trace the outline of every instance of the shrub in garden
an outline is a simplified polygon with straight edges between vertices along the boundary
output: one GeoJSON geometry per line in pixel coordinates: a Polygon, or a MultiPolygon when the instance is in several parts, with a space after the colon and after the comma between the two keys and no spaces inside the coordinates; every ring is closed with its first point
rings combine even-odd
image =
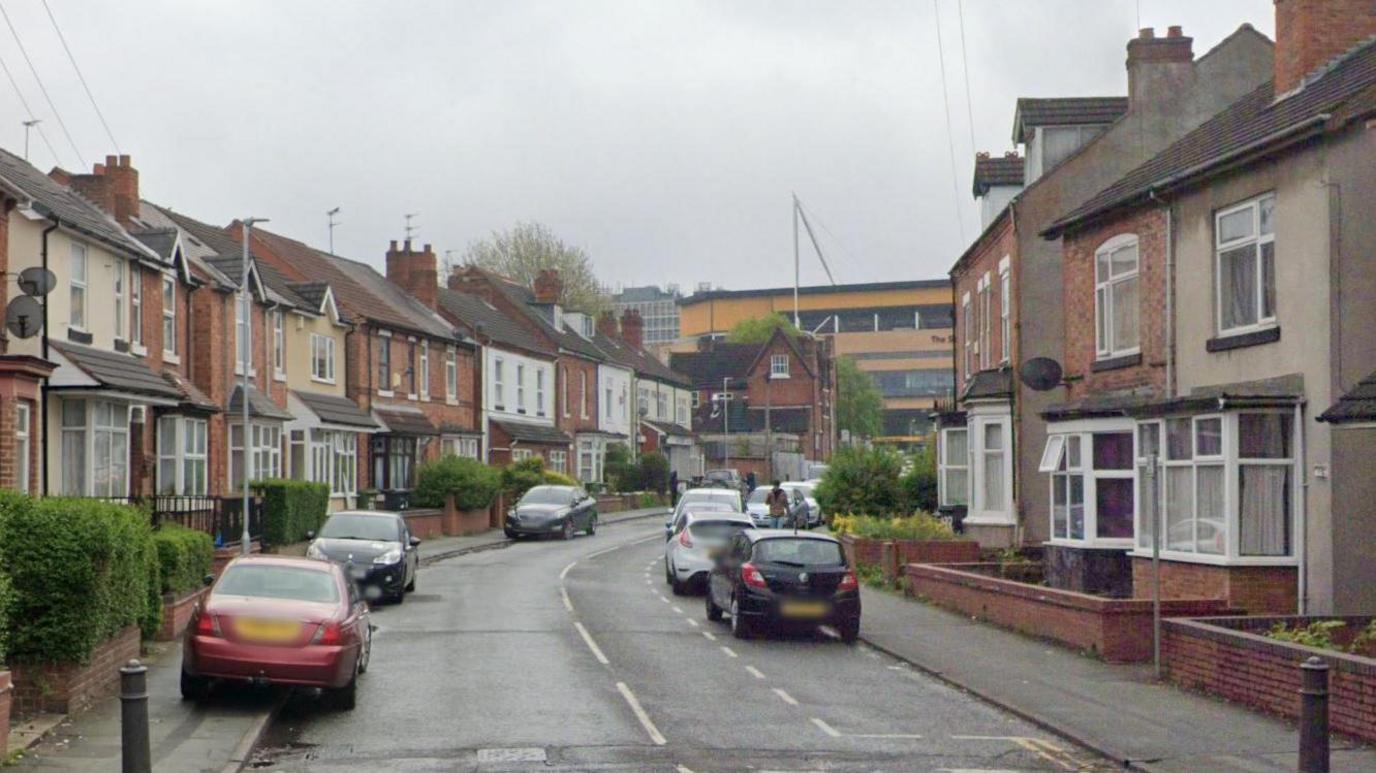
{"type": "Polygon", "coordinates": [[[934,449],[926,448],[911,457],[912,467],[900,480],[903,502],[903,510],[908,513],[917,512],[935,512],[938,506],[937,467],[934,449]]]}
{"type": "Polygon", "coordinates": [[[544,482],[543,458],[535,456],[512,463],[501,469],[501,488],[508,494],[510,502],[518,499],[529,489],[544,482]]]}
{"type": "Polygon", "coordinates": [[[887,540],[892,539],[926,541],[965,539],[954,533],[951,527],[939,518],[925,513],[920,513],[907,517],[881,517],[858,515],[835,516],[829,529],[836,537],[851,534],[858,538],[887,540]]]}
{"type": "Polygon", "coordinates": [[[255,482],[252,487],[263,499],[264,538],[268,543],[278,545],[295,543],[305,540],[307,532],[318,530],[328,515],[329,505],[329,487],[324,483],[278,479],[255,482]]]}
{"type": "Polygon", "coordinates": [[[447,495],[454,495],[456,507],[461,510],[476,510],[488,508],[498,495],[502,484],[501,475],[498,471],[475,459],[449,455],[423,465],[418,469],[418,482],[413,500],[417,507],[443,507],[447,495]]]}
{"type": "Polygon", "coordinates": [[[669,462],[665,455],[659,452],[649,452],[641,456],[639,466],[639,473],[638,490],[664,493],[668,490],[669,470],[669,462]]]}
{"type": "Polygon", "coordinates": [[[149,636],[161,622],[160,571],[151,525],[144,514],[133,508],[95,500],[67,498],[32,499],[18,494],[0,492],[0,573],[7,575],[12,587],[8,619],[24,623],[13,626],[8,635],[8,658],[33,662],[87,659],[94,648],[127,626],[136,624],[149,636]]]}
{"type": "Polygon", "coordinates": [[[901,512],[904,507],[903,497],[899,482],[902,464],[898,454],[886,449],[843,448],[834,455],[816,490],[816,498],[824,513],[840,514],[849,513],[860,513],[876,515],[892,515],[901,512]]]}
{"type": "Polygon", "coordinates": [[[0,573],[0,663],[4,663],[9,641],[10,623],[9,613],[14,594],[11,583],[7,575],[0,573]]]}
{"type": "Polygon", "coordinates": [[[204,578],[212,570],[214,547],[209,534],[170,523],[160,527],[153,535],[159,566],[158,593],[182,595],[202,587],[204,578]]]}
{"type": "Polygon", "coordinates": [[[604,477],[610,489],[620,492],[641,490],[643,486],[641,479],[641,469],[631,460],[629,448],[625,444],[616,443],[607,445],[604,462],[604,477]]]}
{"type": "Polygon", "coordinates": [[[543,481],[545,485],[579,486],[579,482],[571,476],[551,470],[543,470],[543,481]]]}

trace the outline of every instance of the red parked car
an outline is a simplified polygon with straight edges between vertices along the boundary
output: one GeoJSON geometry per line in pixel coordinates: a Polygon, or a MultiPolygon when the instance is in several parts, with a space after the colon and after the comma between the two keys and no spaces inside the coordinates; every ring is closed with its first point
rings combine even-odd
{"type": "Polygon", "coordinates": [[[340,709],[354,709],[358,675],[367,670],[371,647],[371,629],[368,605],[338,564],[306,558],[251,555],[231,561],[198,607],[185,633],[180,689],[185,699],[202,700],[216,681],[320,687],[340,709]]]}

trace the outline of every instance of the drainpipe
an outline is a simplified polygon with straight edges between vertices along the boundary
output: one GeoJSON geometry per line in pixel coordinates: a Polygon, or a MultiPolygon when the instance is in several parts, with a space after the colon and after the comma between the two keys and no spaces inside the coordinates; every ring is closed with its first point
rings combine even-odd
{"type": "MultiPolygon", "coordinates": [[[[44,429],[42,439],[41,470],[43,481],[43,490],[45,497],[51,494],[51,486],[49,472],[49,452],[51,441],[48,430],[49,424],[48,383],[49,379],[45,378],[40,388],[40,409],[42,416],[40,424],[44,429]]],[[[49,234],[60,226],[60,221],[56,216],[49,214],[48,218],[52,223],[41,232],[41,265],[46,271],[49,266],[49,234]]],[[[49,362],[49,331],[48,294],[44,294],[42,301],[43,321],[41,344],[42,359],[49,362]]]]}
{"type": "Polygon", "coordinates": [[[1174,304],[1174,290],[1173,283],[1175,256],[1173,237],[1173,227],[1174,215],[1173,206],[1161,200],[1156,194],[1155,189],[1148,193],[1150,199],[1166,209],[1166,228],[1165,235],[1166,245],[1165,268],[1165,328],[1163,332],[1166,366],[1166,398],[1175,397],[1174,326],[1173,312],[1174,304]]]}
{"type": "Polygon", "coordinates": [[[1308,614],[1308,584],[1307,579],[1308,561],[1305,553],[1307,542],[1307,498],[1309,494],[1310,484],[1305,465],[1305,445],[1303,428],[1302,403],[1297,403],[1294,409],[1294,420],[1293,435],[1295,439],[1295,449],[1298,469],[1296,473],[1300,481],[1301,495],[1296,503],[1295,544],[1295,553],[1299,562],[1297,569],[1297,614],[1302,615],[1308,614]]]}

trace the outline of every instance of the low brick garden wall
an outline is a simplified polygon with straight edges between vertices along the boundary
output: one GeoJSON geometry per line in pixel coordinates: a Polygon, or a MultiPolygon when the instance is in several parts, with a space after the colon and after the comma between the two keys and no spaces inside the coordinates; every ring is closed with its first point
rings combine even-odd
{"type": "Polygon", "coordinates": [[[1316,655],[1328,664],[1330,725],[1333,730],[1376,743],[1376,659],[1276,640],[1260,634],[1279,622],[1302,625],[1321,620],[1346,620],[1351,631],[1362,628],[1372,617],[1310,617],[1280,616],[1173,620],[1163,623],[1162,656],[1168,679],[1177,685],[1213,695],[1267,713],[1297,720],[1300,708],[1300,663],[1316,655]]]}
{"type": "Polygon", "coordinates": [[[978,562],[981,548],[977,542],[970,540],[880,540],[856,537],[846,533],[841,540],[848,563],[853,569],[860,563],[880,565],[887,582],[899,578],[903,567],[909,564],[964,563],[978,562]]]}
{"type": "Polygon", "coordinates": [[[444,534],[452,536],[462,536],[478,533],[488,529],[490,516],[489,509],[470,510],[461,510],[455,507],[452,496],[447,498],[443,512],[442,529],[444,534]]]}
{"type": "Polygon", "coordinates": [[[436,508],[416,508],[401,512],[412,535],[418,537],[422,540],[444,535],[444,510],[436,508]]]}
{"type": "Polygon", "coordinates": [[[11,663],[10,667],[14,685],[13,710],[17,716],[29,716],[40,713],[76,713],[86,709],[102,699],[116,694],[119,684],[119,668],[140,654],[140,633],[137,626],[130,626],[94,649],[88,662],[11,663]]]}
{"type": "MultiPolygon", "coordinates": [[[[1152,657],[1152,605],[1149,600],[1104,598],[991,576],[1002,571],[998,564],[908,564],[905,568],[907,593],[961,613],[1024,633],[1051,640],[1090,653],[1110,663],[1143,662],[1152,657]]],[[[1226,615],[1233,612],[1222,599],[1181,599],[1162,602],[1162,616],[1189,617],[1226,615]]]]}
{"type": "Polygon", "coordinates": [[[0,760],[8,760],[8,739],[10,723],[12,692],[11,673],[6,670],[0,669],[0,760]]]}
{"type": "Polygon", "coordinates": [[[163,612],[161,626],[153,638],[157,641],[171,641],[180,638],[189,623],[196,605],[209,590],[206,586],[181,596],[172,593],[164,594],[163,599],[163,612]]]}

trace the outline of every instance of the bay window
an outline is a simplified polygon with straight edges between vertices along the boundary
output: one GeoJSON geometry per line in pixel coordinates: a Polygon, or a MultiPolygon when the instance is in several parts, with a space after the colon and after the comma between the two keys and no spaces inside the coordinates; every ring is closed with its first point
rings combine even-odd
{"type": "Polygon", "coordinates": [[[554,450],[549,452],[549,467],[551,471],[561,474],[567,474],[567,451],[561,450],[554,450]]]}
{"type": "Polygon", "coordinates": [[[62,399],[61,428],[62,494],[72,496],[123,497],[129,494],[129,421],[127,405],[103,400],[62,399]]]}
{"type": "Polygon", "coordinates": [[[1296,461],[1293,440],[1296,422],[1291,412],[1259,410],[1211,415],[1175,417],[1138,423],[1138,485],[1144,500],[1137,513],[1137,548],[1144,552],[1152,549],[1152,493],[1160,504],[1163,531],[1160,548],[1169,558],[1185,559],[1191,556],[1210,563],[1241,561],[1263,562],[1294,557],[1296,461]],[[1159,490],[1150,493],[1145,471],[1154,452],[1159,463],[1159,490]]]}
{"type": "MultiPolygon", "coordinates": [[[[275,424],[250,423],[248,437],[248,478],[250,482],[281,477],[282,468],[281,427],[275,424]]],[[[245,436],[243,423],[236,423],[229,426],[229,477],[231,489],[242,488],[245,474],[245,436]]]]}
{"type": "Polygon", "coordinates": [[[1217,321],[1220,334],[1242,333],[1276,324],[1275,302],[1274,227],[1275,194],[1269,194],[1220,211],[1215,219],[1216,255],[1217,321]]]}
{"type": "Polygon", "coordinates": [[[1137,353],[1140,345],[1138,277],[1139,273],[1138,240],[1135,235],[1121,235],[1108,240],[1095,253],[1095,300],[1096,354],[1100,360],[1137,353]]]}
{"type": "Polygon", "coordinates": [[[207,422],[203,419],[187,418],[173,415],[160,417],[157,425],[156,450],[158,459],[156,489],[159,494],[174,495],[205,495],[207,491],[207,422]]]}
{"type": "Polygon", "coordinates": [[[475,459],[479,458],[479,439],[475,437],[448,437],[443,439],[444,453],[462,458],[470,458],[475,459]]]}
{"type": "Polygon", "coordinates": [[[1129,419],[1109,419],[1051,425],[1038,470],[1049,475],[1051,490],[1051,539],[1112,547],[1130,547],[1133,536],[1137,488],[1135,466],[1133,424],[1129,419]]]}
{"type": "Polygon", "coordinates": [[[942,506],[960,506],[968,504],[968,430],[962,427],[941,430],[939,464],[939,501],[942,506]]]}

